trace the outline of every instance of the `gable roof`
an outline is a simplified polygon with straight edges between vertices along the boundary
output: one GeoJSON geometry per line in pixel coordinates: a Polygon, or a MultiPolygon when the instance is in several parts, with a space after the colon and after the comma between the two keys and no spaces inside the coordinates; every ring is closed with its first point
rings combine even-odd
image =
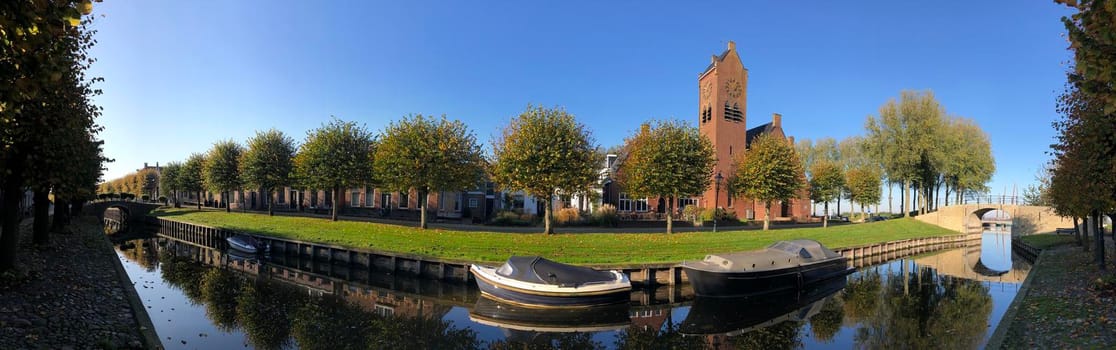
{"type": "Polygon", "coordinates": [[[750,145],[754,139],[763,134],[770,133],[774,129],[772,121],[767,123],[747,130],[746,135],[746,147],[750,147],[750,145]]]}
{"type": "MultiPolygon", "coordinates": [[[[719,62],[723,61],[732,50],[733,49],[726,49],[723,53],[717,56],[717,60],[715,61],[719,62]]],[[[716,62],[711,62],[702,73],[707,72],[713,68],[714,68],[716,62]]]]}

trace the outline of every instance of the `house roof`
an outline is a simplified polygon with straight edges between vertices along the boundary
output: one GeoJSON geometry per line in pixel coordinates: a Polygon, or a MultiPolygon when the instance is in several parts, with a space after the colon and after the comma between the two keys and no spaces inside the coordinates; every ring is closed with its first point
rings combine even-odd
{"type": "Polygon", "coordinates": [[[754,139],[763,134],[770,132],[774,129],[772,121],[767,123],[747,130],[746,135],[746,147],[750,147],[750,145],[754,139]]]}

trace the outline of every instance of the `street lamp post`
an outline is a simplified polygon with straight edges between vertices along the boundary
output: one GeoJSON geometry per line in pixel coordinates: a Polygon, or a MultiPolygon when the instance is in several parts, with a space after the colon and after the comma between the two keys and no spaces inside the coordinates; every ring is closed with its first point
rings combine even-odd
{"type": "Polygon", "coordinates": [[[713,232],[717,232],[717,226],[719,211],[719,188],[722,181],[723,177],[719,170],[715,176],[715,190],[714,203],[713,226],[713,232]]]}

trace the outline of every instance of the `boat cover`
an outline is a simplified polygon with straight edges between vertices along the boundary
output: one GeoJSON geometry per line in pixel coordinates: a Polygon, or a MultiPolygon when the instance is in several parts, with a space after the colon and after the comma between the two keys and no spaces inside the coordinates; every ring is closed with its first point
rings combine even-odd
{"type": "Polygon", "coordinates": [[[800,239],[789,241],[779,241],[762,250],[722,254],[708,254],[703,261],[689,264],[696,267],[703,266],[706,270],[733,272],[764,270],[777,270],[833,259],[841,258],[841,255],[826,248],[817,241],[800,239]]]}
{"type": "Polygon", "coordinates": [[[565,287],[576,286],[590,283],[611,282],[617,278],[609,271],[601,271],[589,268],[569,265],[559,263],[535,256],[514,256],[509,258],[507,262],[495,272],[501,276],[530,283],[555,285],[565,287]]]}

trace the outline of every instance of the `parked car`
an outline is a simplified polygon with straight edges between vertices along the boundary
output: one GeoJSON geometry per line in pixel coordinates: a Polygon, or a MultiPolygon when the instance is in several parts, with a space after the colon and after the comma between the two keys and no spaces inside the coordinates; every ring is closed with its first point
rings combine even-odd
{"type": "Polygon", "coordinates": [[[849,218],[846,216],[834,215],[829,217],[829,221],[844,222],[849,222],[849,218]]]}
{"type": "Polygon", "coordinates": [[[876,215],[878,216],[872,216],[867,219],[868,222],[882,221],[887,220],[887,218],[882,216],[876,215]]]}

